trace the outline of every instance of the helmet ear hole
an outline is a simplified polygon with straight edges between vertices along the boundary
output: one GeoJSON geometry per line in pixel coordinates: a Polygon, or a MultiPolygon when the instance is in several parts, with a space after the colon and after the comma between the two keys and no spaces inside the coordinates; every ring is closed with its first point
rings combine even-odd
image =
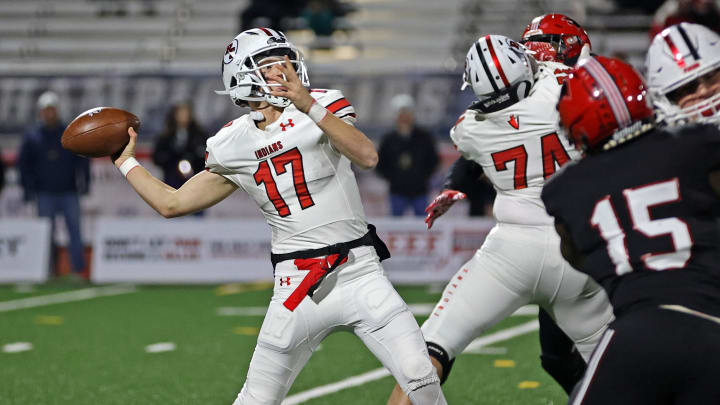
{"type": "Polygon", "coordinates": [[[237,79],[233,76],[230,81],[230,86],[231,88],[237,86],[237,79]]]}

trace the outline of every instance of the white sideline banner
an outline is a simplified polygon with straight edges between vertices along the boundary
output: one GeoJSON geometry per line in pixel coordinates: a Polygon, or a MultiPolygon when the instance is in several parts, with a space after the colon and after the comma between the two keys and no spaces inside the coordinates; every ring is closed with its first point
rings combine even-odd
{"type": "Polygon", "coordinates": [[[136,283],[213,283],[267,280],[272,279],[272,266],[270,262],[270,230],[263,221],[224,220],[189,217],[173,219],[134,218],[130,219],[114,218],[102,218],[97,221],[93,246],[93,259],[91,278],[94,283],[131,282],[136,283]]]}
{"type": "MultiPolygon", "coordinates": [[[[263,220],[187,218],[169,220],[148,218],[137,219],[101,218],[96,225],[93,254],[92,281],[96,283],[126,282],[141,283],[214,283],[271,280],[273,270],[270,261],[270,229],[263,220]]],[[[428,231],[424,222],[418,218],[379,218],[370,221],[377,226],[378,233],[391,250],[392,258],[382,263],[392,281],[402,283],[444,282],[450,279],[464,262],[468,260],[481,245],[495,221],[485,219],[459,219],[444,218],[436,222],[432,230],[428,231]]]]}
{"type": "Polygon", "coordinates": [[[391,281],[404,284],[423,284],[431,282],[447,282],[484,242],[486,236],[495,224],[494,220],[484,218],[480,219],[464,218],[441,218],[434,223],[433,228],[429,231],[421,218],[379,218],[372,221],[377,227],[379,236],[385,241],[391,253],[392,257],[382,263],[391,281]]]}
{"type": "Polygon", "coordinates": [[[38,218],[16,219],[2,219],[0,221],[0,283],[8,283],[23,282],[40,283],[46,281],[48,277],[50,250],[50,220],[38,218]]]}

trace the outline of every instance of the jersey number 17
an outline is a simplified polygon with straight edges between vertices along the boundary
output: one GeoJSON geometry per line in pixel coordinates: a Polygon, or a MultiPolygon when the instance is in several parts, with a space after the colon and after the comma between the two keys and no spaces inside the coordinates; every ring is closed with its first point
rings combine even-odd
{"type": "Polygon", "coordinates": [[[277,175],[279,176],[287,172],[287,164],[291,165],[294,187],[300,206],[303,210],[314,205],[314,202],[309,192],[305,178],[303,164],[302,155],[297,147],[281,154],[260,162],[257,171],[253,174],[257,185],[264,184],[268,198],[272,202],[278,213],[282,217],[290,216],[291,212],[286,202],[282,197],[279,191],[271,171],[269,162],[271,162],[277,175]]]}

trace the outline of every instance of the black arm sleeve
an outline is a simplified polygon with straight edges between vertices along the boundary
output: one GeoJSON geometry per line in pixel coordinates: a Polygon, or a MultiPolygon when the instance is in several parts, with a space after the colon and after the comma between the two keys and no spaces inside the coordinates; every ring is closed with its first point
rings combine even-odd
{"type": "Polygon", "coordinates": [[[453,163],[447,176],[444,185],[444,189],[451,189],[460,191],[467,194],[469,190],[476,186],[477,182],[483,174],[482,168],[477,162],[461,157],[453,163]]]}

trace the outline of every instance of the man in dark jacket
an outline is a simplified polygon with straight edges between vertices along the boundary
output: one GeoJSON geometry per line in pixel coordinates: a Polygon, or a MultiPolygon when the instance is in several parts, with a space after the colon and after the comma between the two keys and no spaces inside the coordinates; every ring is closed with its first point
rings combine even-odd
{"type": "Polygon", "coordinates": [[[0,149],[0,192],[1,194],[3,187],[4,189],[5,181],[5,163],[2,157],[2,152],[0,149]]]}
{"type": "Polygon", "coordinates": [[[25,202],[37,200],[38,216],[50,218],[53,225],[51,233],[54,237],[54,217],[60,213],[64,217],[70,240],[69,247],[73,273],[77,276],[85,269],[80,221],[81,213],[78,195],[88,194],[90,181],[89,161],[62,148],[61,139],[65,126],[61,121],[58,112],[58,96],[48,90],[39,97],[37,105],[40,117],[39,124],[31,127],[25,135],[21,146],[18,166],[25,202]]]}
{"type": "Polygon", "coordinates": [[[390,183],[390,198],[391,212],[393,216],[402,216],[410,206],[415,216],[424,216],[430,179],[439,161],[434,140],[430,134],[424,130],[415,126],[413,108],[414,102],[411,96],[402,94],[394,97],[390,104],[396,113],[395,129],[384,136],[379,149],[379,160],[376,171],[390,183]]]}

